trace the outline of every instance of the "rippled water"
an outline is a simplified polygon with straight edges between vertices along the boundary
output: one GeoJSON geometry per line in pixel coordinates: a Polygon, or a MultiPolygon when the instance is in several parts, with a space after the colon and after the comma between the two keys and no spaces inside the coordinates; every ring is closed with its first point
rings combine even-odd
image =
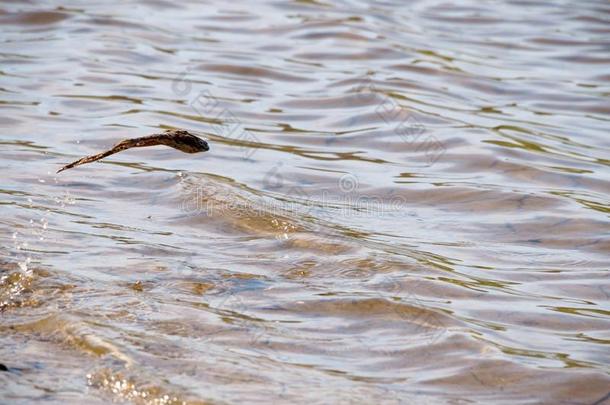
{"type": "Polygon", "coordinates": [[[606,1],[345,1],[169,2],[164,1],[112,2],[8,1],[0,4],[0,163],[3,175],[0,202],[0,364],[0,403],[181,403],[594,404],[610,403],[610,137],[610,8],[606,1]],[[96,163],[55,174],[63,164],[110,147],[117,141],[176,127],[197,131],[210,142],[211,152],[191,156],[163,147],[130,150],[96,163]]]}

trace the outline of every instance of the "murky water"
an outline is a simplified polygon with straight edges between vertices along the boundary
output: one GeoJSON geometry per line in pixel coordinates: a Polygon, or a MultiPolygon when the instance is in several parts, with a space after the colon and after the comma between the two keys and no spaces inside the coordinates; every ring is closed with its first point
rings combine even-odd
{"type": "Polygon", "coordinates": [[[358,1],[167,2],[163,0],[113,3],[81,1],[12,1],[0,3],[0,164],[3,176],[0,201],[0,362],[0,402],[175,404],[179,403],[610,404],[610,137],[610,7],[606,1],[358,1]],[[133,150],[55,175],[57,168],[84,155],[100,152],[118,141],[175,127],[198,131],[210,142],[211,152],[191,156],[163,147],[133,150]]]}

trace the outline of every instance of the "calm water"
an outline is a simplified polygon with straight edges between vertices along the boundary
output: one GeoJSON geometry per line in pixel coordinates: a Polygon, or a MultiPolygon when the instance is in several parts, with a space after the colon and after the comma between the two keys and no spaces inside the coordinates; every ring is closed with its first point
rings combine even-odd
{"type": "Polygon", "coordinates": [[[344,1],[166,2],[17,1],[0,3],[0,304],[0,364],[0,402],[177,404],[181,403],[434,404],[610,404],[610,5],[605,1],[344,1]],[[197,131],[210,141],[211,152],[191,156],[163,147],[135,150],[55,175],[61,165],[112,146],[117,141],[176,127],[197,131]]]}

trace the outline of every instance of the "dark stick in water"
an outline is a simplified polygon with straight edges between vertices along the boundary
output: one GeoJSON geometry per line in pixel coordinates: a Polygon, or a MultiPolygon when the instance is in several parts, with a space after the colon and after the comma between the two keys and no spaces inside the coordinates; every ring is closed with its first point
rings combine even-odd
{"type": "Polygon", "coordinates": [[[208,151],[209,147],[206,141],[192,134],[185,130],[166,130],[165,132],[142,137],[125,140],[118,143],[109,150],[98,154],[84,157],[63,167],[57,171],[57,173],[80,165],[93,162],[122,151],[136,147],[145,147],[159,145],[165,145],[179,150],[186,153],[195,153],[208,151]]]}

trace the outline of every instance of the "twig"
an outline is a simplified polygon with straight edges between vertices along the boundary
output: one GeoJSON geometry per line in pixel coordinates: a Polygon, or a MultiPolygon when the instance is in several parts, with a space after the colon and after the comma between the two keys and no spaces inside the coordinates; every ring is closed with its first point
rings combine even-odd
{"type": "Polygon", "coordinates": [[[116,153],[135,147],[145,147],[159,145],[165,145],[179,150],[186,153],[195,153],[208,151],[209,147],[206,141],[192,134],[185,130],[168,130],[159,134],[154,134],[147,136],[125,140],[118,143],[109,150],[98,154],[84,157],[63,167],[57,171],[57,173],[80,165],[90,163],[99,160],[116,153]]]}

